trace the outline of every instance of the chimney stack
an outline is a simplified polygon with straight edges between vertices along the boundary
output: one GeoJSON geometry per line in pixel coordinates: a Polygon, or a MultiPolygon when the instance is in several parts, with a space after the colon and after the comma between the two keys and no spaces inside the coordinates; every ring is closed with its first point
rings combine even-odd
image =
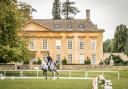
{"type": "Polygon", "coordinates": [[[86,12],[86,20],[89,20],[90,22],[90,9],[87,9],[86,12]]]}

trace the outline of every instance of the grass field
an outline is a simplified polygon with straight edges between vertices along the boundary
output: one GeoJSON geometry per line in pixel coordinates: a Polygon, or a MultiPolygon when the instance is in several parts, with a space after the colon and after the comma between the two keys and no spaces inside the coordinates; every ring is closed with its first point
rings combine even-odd
{"type": "Polygon", "coordinates": [[[4,80],[0,81],[0,89],[91,89],[92,81],[84,80],[55,80],[47,79],[49,80],[39,79],[28,79],[30,80],[26,79],[18,79],[14,80],[4,80]]]}
{"type": "MultiPolygon", "coordinates": [[[[39,79],[16,79],[12,80],[10,79],[6,79],[4,80],[0,80],[0,89],[92,89],[92,80],[65,80],[59,79],[60,80],[55,80],[47,79],[49,80],[39,79]]],[[[117,80],[117,74],[115,73],[105,73],[105,78],[108,79],[112,80],[113,85],[113,89],[128,89],[128,69],[124,69],[120,70],[120,80],[117,80]]],[[[91,77],[101,75],[98,73],[89,73],[91,74],[87,74],[91,77]]],[[[79,72],[77,73],[75,73],[74,76],[78,75],[83,76],[83,73],[79,72]]],[[[100,89],[103,89],[101,86],[100,89]]]]}

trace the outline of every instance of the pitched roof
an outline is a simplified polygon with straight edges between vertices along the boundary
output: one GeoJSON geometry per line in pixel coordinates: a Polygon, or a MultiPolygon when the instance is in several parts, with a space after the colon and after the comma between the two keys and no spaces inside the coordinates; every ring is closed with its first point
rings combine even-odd
{"type": "Polygon", "coordinates": [[[98,29],[96,24],[95,26],[91,21],[83,19],[70,19],[66,20],[62,19],[64,20],[59,20],[45,19],[33,19],[33,21],[38,23],[43,26],[45,26],[49,28],[53,31],[60,31],[58,32],[62,31],[66,31],[66,32],[70,31],[75,32],[75,31],[80,32],[104,32],[104,29],[98,29]],[[68,30],[67,27],[68,23],[69,24],[72,26],[72,30],[68,30]],[[60,27],[60,29],[59,30],[55,29],[55,25],[59,25],[60,27]],[[83,29],[80,29],[80,25],[83,25],[84,26],[83,29]]]}

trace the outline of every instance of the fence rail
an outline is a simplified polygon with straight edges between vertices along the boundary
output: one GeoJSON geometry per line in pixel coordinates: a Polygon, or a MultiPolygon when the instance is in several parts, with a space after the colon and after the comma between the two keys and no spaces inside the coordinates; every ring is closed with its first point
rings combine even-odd
{"type": "MultiPolygon", "coordinates": [[[[105,73],[117,73],[117,78],[119,81],[120,75],[119,71],[88,71],[74,70],[58,70],[59,74],[59,78],[62,79],[92,79],[96,76],[101,75],[105,75],[105,73]],[[98,75],[93,75],[96,74],[98,75]]],[[[31,78],[44,78],[41,70],[0,70],[0,74],[4,74],[2,75],[6,78],[13,78],[11,79],[16,78],[20,78],[24,79],[31,78]]],[[[49,79],[52,75],[49,71],[48,73],[49,79]]]]}

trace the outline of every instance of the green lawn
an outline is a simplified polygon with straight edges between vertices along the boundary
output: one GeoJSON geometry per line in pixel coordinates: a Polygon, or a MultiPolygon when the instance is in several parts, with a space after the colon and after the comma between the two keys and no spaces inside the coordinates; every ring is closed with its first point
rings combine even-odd
{"type": "MultiPolygon", "coordinates": [[[[47,79],[49,80],[39,79],[18,79],[10,80],[12,79],[7,79],[5,80],[0,80],[0,89],[92,89],[92,80],[65,80],[59,79],[60,80],[55,80],[47,79]]],[[[128,69],[121,69],[120,72],[120,80],[117,79],[117,73],[105,73],[104,75],[106,79],[108,79],[112,80],[113,85],[113,89],[128,89],[128,69]]],[[[76,77],[83,76],[84,76],[84,73],[80,71],[81,72],[75,72],[71,75],[74,76],[78,76],[76,77]]],[[[102,73],[89,73],[88,76],[91,77],[97,76],[101,74],[102,73]]],[[[25,72],[26,75],[31,75],[31,72],[25,72]]],[[[65,74],[61,74],[61,76],[69,75],[65,72],[63,73],[65,74]]],[[[10,75],[12,76],[14,74],[9,74],[11,73],[10,72],[6,74],[9,76],[10,75]]],[[[16,75],[18,75],[18,73],[17,72],[13,73],[16,75]]],[[[37,75],[33,73],[32,73],[33,75],[31,76],[37,75]]],[[[100,89],[103,89],[101,86],[100,89]]],[[[41,73],[40,74],[41,76],[41,73]]]]}
{"type": "Polygon", "coordinates": [[[91,89],[92,81],[90,80],[91,81],[85,80],[55,80],[47,79],[49,80],[39,79],[19,79],[11,80],[7,79],[9,80],[4,80],[0,81],[0,89],[91,89]]]}
{"type": "MultiPolygon", "coordinates": [[[[128,89],[128,69],[124,69],[120,70],[120,80],[117,80],[117,74],[106,73],[105,76],[106,79],[108,79],[112,80],[113,88],[114,89],[128,89]]],[[[100,89],[103,89],[101,86],[100,89]]]]}

